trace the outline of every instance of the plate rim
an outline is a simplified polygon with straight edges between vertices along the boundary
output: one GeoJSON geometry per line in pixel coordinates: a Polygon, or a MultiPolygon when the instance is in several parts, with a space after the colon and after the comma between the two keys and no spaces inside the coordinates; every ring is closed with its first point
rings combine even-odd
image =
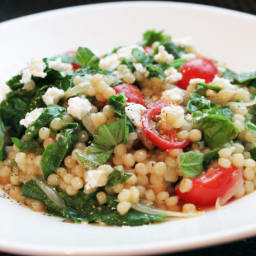
{"type": "MultiPolygon", "coordinates": [[[[136,245],[127,245],[107,247],[102,247],[98,248],[94,247],[80,247],[71,251],[68,250],[68,247],[63,246],[63,248],[55,247],[52,246],[42,247],[28,243],[24,244],[19,244],[6,241],[0,237],[0,250],[9,253],[29,255],[52,255],[103,255],[120,255],[120,253],[127,255],[137,255],[173,252],[184,251],[198,248],[198,247],[202,248],[210,246],[223,244],[229,242],[245,238],[251,237],[256,235],[256,224],[254,225],[248,225],[230,229],[219,232],[215,232],[204,236],[197,236],[180,241],[174,245],[167,240],[160,242],[155,242],[149,246],[149,243],[143,243],[136,245]]],[[[255,15],[235,10],[228,9],[221,7],[207,5],[194,3],[157,1],[138,1],[134,2],[129,1],[119,2],[92,3],[60,8],[44,11],[7,20],[0,23],[0,28],[22,22],[27,22],[32,19],[39,18],[49,15],[58,14],[65,12],[71,12],[76,9],[85,8],[104,8],[104,6],[118,6],[131,5],[131,6],[144,4],[150,6],[159,5],[166,6],[168,5],[184,7],[190,6],[195,8],[208,10],[214,12],[221,12],[225,14],[228,14],[242,18],[256,21],[256,17],[255,15]]]]}

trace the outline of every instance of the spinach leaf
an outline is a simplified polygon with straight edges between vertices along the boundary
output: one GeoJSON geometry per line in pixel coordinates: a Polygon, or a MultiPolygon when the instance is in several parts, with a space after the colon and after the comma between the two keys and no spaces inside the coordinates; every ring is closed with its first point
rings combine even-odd
{"type": "Polygon", "coordinates": [[[113,152],[113,150],[109,150],[101,153],[87,154],[79,152],[76,152],[76,156],[79,162],[84,168],[88,170],[90,169],[94,169],[107,162],[113,152]]]}
{"type": "Polygon", "coordinates": [[[21,140],[17,138],[13,137],[12,140],[13,144],[18,148],[20,152],[25,152],[30,151],[36,149],[37,146],[38,148],[38,144],[35,142],[30,140],[26,141],[21,140]]]}
{"type": "Polygon", "coordinates": [[[114,170],[109,176],[108,181],[106,185],[106,187],[113,187],[113,186],[118,184],[122,184],[128,179],[131,177],[131,174],[121,171],[117,170],[119,169],[114,169],[114,170]]]}
{"type": "Polygon", "coordinates": [[[23,89],[21,88],[25,85],[19,81],[22,79],[22,75],[20,74],[17,75],[13,76],[11,79],[6,82],[6,83],[10,88],[10,89],[14,90],[19,89],[23,89]]]}
{"type": "Polygon", "coordinates": [[[2,161],[6,158],[5,145],[5,128],[2,120],[1,119],[0,117],[0,161],[2,161]]]}
{"type": "Polygon", "coordinates": [[[113,150],[113,148],[117,145],[121,143],[127,143],[129,134],[129,128],[127,125],[126,118],[122,118],[118,120],[113,122],[99,127],[97,135],[94,138],[93,142],[88,148],[89,151],[93,153],[101,153],[109,150],[113,150]]]}
{"type": "Polygon", "coordinates": [[[174,67],[176,69],[180,69],[182,65],[184,65],[187,61],[188,60],[183,58],[179,58],[174,60],[170,63],[170,66],[174,67]]]}
{"type": "Polygon", "coordinates": [[[222,73],[222,77],[223,77],[230,80],[233,83],[237,83],[243,85],[252,86],[256,86],[256,72],[251,72],[238,74],[235,72],[228,69],[222,73]]]}
{"type": "Polygon", "coordinates": [[[85,47],[79,47],[76,54],[75,58],[79,65],[83,67],[89,67],[95,69],[97,69],[99,64],[99,58],[89,49],[85,47]]]}
{"type": "Polygon", "coordinates": [[[158,32],[154,30],[147,30],[143,35],[143,41],[139,43],[141,44],[139,45],[146,46],[150,46],[155,42],[157,41],[161,43],[166,42],[164,41],[168,41],[172,38],[168,35],[165,35],[163,30],[158,32]]]}
{"type": "Polygon", "coordinates": [[[202,153],[190,151],[191,152],[188,152],[180,154],[179,159],[179,167],[182,173],[185,177],[194,178],[196,177],[204,171],[203,163],[204,157],[204,156],[202,153]]]}
{"type": "Polygon", "coordinates": [[[145,67],[148,64],[153,63],[153,58],[145,54],[144,52],[137,48],[133,48],[135,49],[132,49],[132,53],[133,57],[137,60],[136,61],[144,65],[145,67]]]}
{"type": "Polygon", "coordinates": [[[218,92],[222,89],[221,87],[210,84],[200,83],[202,84],[198,84],[195,90],[195,93],[198,93],[200,95],[204,95],[205,97],[206,90],[210,89],[215,91],[218,92]]]}
{"type": "Polygon", "coordinates": [[[149,74],[148,78],[157,77],[162,80],[164,80],[165,76],[164,74],[164,70],[165,70],[161,64],[149,64],[147,65],[147,69],[149,73],[149,74]]]}
{"type": "Polygon", "coordinates": [[[171,41],[167,41],[163,43],[163,45],[168,53],[173,54],[175,58],[180,58],[181,53],[184,52],[184,48],[177,45],[173,42],[171,41]]]}
{"type": "Polygon", "coordinates": [[[192,93],[186,107],[186,112],[188,112],[192,113],[196,111],[202,111],[204,109],[210,109],[212,105],[210,100],[209,100],[203,96],[200,96],[200,95],[196,93],[192,93]]]}
{"type": "Polygon", "coordinates": [[[26,133],[30,140],[37,136],[38,132],[39,132],[40,128],[49,126],[50,122],[54,119],[58,117],[60,117],[66,112],[65,108],[61,107],[57,105],[51,105],[46,108],[45,109],[39,117],[27,128],[26,133]]]}
{"type": "Polygon", "coordinates": [[[56,170],[61,164],[65,157],[73,148],[78,139],[73,129],[66,129],[62,131],[58,140],[56,143],[48,145],[46,149],[43,154],[41,161],[41,165],[45,179],[51,174],[56,172],[56,170]]]}
{"type": "Polygon", "coordinates": [[[215,149],[217,150],[212,150],[207,152],[204,154],[203,165],[205,169],[206,169],[211,162],[213,160],[218,159],[218,155],[219,149],[215,149]]]}
{"type": "Polygon", "coordinates": [[[211,114],[212,115],[207,115],[201,118],[198,122],[198,123],[201,128],[203,132],[204,141],[207,143],[205,144],[211,148],[213,148],[220,147],[231,140],[236,138],[238,134],[238,130],[230,120],[224,116],[211,114]]]}
{"type": "Polygon", "coordinates": [[[59,197],[63,199],[66,204],[62,207],[56,205],[56,203],[49,199],[42,189],[33,181],[30,181],[25,183],[22,187],[22,192],[23,196],[37,200],[43,202],[48,212],[55,215],[77,222],[85,221],[89,223],[102,222],[110,225],[123,226],[123,225],[132,226],[142,225],[151,223],[164,221],[166,218],[161,216],[150,214],[145,214],[134,210],[130,210],[127,214],[122,216],[118,214],[116,209],[118,202],[116,196],[107,196],[107,203],[103,205],[99,205],[96,197],[96,193],[86,194],[80,191],[74,196],[69,196],[63,192],[57,192],[59,197]]]}

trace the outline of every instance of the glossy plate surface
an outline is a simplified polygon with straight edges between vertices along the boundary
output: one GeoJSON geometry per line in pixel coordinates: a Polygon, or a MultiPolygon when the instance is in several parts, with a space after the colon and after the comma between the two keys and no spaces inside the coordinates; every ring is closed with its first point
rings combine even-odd
{"type": "MultiPolygon", "coordinates": [[[[148,29],[164,29],[175,37],[192,36],[199,50],[207,56],[226,62],[234,70],[249,71],[255,70],[256,17],[249,15],[217,8],[190,4],[159,2],[130,2],[128,3],[115,3],[91,5],[57,10],[29,16],[0,24],[0,81],[2,85],[6,79],[15,74],[32,57],[42,57],[55,55],[80,46],[86,46],[99,53],[110,50],[114,47],[139,41],[143,32],[148,29]]],[[[43,255],[120,255],[145,254],[176,251],[216,244],[246,237],[256,235],[256,192],[224,207],[217,211],[211,211],[202,216],[189,219],[181,219],[160,224],[138,227],[104,227],[84,224],[80,225],[64,223],[59,219],[33,212],[6,199],[0,198],[0,250],[16,253],[43,255]]]]}

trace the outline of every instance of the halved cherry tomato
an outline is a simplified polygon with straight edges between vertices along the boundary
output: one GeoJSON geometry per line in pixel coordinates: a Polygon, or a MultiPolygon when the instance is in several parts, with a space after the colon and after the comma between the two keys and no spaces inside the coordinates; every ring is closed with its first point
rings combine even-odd
{"type": "Polygon", "coordinates": [[[220,204],[222,205],[224,204],[235,195],[239,186],[241,185],[242,179],[242,175],[241,170],[233,166],[227,168],[220,167],[216,168],[211,168],[203,174],[196,178],[191,178],[192,184],[192,188],[190,191],[182,193],[179,188],[179,184],[176,188],[176,193],[181,200],[186,203],[192,203],[198,206],[211,206],[215,205],[217,199],[220,198],[220,204]]]}
{"type": "Polygon", "coordinates": [[[188,61],[180,68],[179,72],[182,73],[182,79],[178,81],[177,85],[182,89],[186,89],[189,84],[189,80],[196,78],[204,79],[206,83],[210,83],[218,73],[218,70],[211,60],[205,59],[207,58],[198,57],[192,59],[188,61]]]}
{"type": "Polygon", "coordinates": [[[143,48],[145,53],[149,53],[154,49],[150,46],[144,46],[143,48]]]}
{"type": "Polygon", "coordinates": [[[165,150],[170,149],[183,148],[187,146],[190,142],[189,140],[183,140],[181,141],[177,140],[176,134],[175,130],[171,130],[168,134],[162,135],[154,128],[151,126],[151,122],[153,118],[161,113],[162,108],[168,106],[169,104],[168,102],[159,100],[150,104],[149,105],[147,110],[146,110],[142,119],[142,124],[143,130],[147,137],[156,145],[161,149],[165,150]]]}
{"type": "Polygon", "coordinates": [[[114,87],[113,87],[117,94],[118,93],[124,93],[127,99],[127,102],[131,102],[143,105],[144,107],[145,105],[145,104],[143,96],[140,90],[135,86],[130,84],[124,83],[118,85],[114,87]]]}
{"type": "MultiPolygon", "coordinates": [[[[69,50],[71,51],[67,51],[66,54],[67,56],[72,57],[76,54],[76,51],[74,50],[69,50]]],[[[74,70],[82,68],[77,64],[75,63],[71,63],[74,70]]]]}

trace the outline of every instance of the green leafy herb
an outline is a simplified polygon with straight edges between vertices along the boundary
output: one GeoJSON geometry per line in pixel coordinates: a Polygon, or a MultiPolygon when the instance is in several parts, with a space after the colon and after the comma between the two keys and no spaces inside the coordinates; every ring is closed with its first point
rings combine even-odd
{"type": "Polygon", "coordinates": [[[140,44],[140,45],[145,46],[151,46],[154,42],[158,41],[158,42],[162,43],[166,41],[168,41],[172,38],[168,35],[165,35],[163,30],[158,32],[154,30],[147,30],[143,35],[143,40],[140,44]]]}
{"type": "Polygon", "coordinates": [[[207,115],[201,118],[198,123],[200,126],[203,132],[204,142],[205,140],[206,145],[212,148],[220,147],[231,140],[236,138],[238,134],[238,130],[237,129],[232,122],[227,118],[221,115],[217,115],[211,114],[213,115],[207,115]]]}
{"type": "Polygon", "coordinates": [[[174,60],[170,63],[170,66],[174,67],[176,69],[180,69],[182,65],[183,66],[187,61],[188,60],[183,58],[179,58],[174,60]]]}
{"type": "Polygon", "coordinates": [[[107,187],[113,187],[113,186],[118,184],[122,184],[128,179],[132,176],[130,175],[132,174],[121,171],[117,170],[119,169],[114,169],[114,171],[109,175],[108,182],[106,186],[107,187]]]}
{"type": "Polygon", "coordinates": [[[14,137],[13,139],[12,137],[12,141],[15,146],[19,149],[19,151],[23,152],[32,151],[30,150],[35,150],[38,145],[36,142],[30,140],[28,141],[24,141],[14,137]]]}
{"type": "Polygon", "coordinates": [[[22,75],[21,74],[17,74],[19,75],[14,76],[9,80],[5,83],[11,88],[9,89],[15,90],[20,89],[25,85],[19,81],[22,79],[22,75]]]}
{"type": "Polygon", "coordinates": [[[25,183],[22,187],[22,192],[23,196],[37,200],[43,202],[46,207],[47,212],[51,214],[59,216],[73,221],[78,222],[84,221],[90,223],[100,222],[105,223],[111,225],[124,226],[122,225],[133,226],[141,225],[164,221],[166,218],[158,215],[141,213],[135,210],[131,210],[126,214],[122,216],[118,214],[116,208],[118,203],[116,197],[117,196],[107,196],[107,203],[103,205],[99,205],[96,196],[96,192],[87,195],[81,191],[74,196],[69,196],[63,192],[59,192],[55,191],[55,196],[63,200],[64,204],[61,208],[55,201],[50,199],[43,190],[39,187],[35,181],[30,181],[25,183]]]}
{"type": "Polygon", "coordinates": [[[251,122],[248,121],[244,124],[246,125],[246,129],[256,138],[256,125],[251,122]]]}
{"type": "Polygon", "coordinates": [[[218,92],[222,89],[221,87],[210,84],[201,83],[199,84],[198,84],[195,90],[195,93],[198,93],[200,95],[204,95],[205,97],[206,90],[211,89],[209,90],[213,90],[217,92],[218,92]]]}
{"type": "Polygon", "coordinates": [[[85,67],[89,67],[95,69],[99,68],[98,67],[99,62],[99,58],[89,49],[85,47],[79,47],[76,54],[75,58],[80,66],[85,67]]]}
{"type": "Polygon", "coordinates": [[[0,117],[0,161],[2,161],[6,158],[5,145],[5,128],[2,120],[1,119],[0,117]]]}
{"type": "Polygon", "coordinates": [[[208,167],[212,160],[218,159],[218,155],[219,149],[215,149],[217,150],[212,150],[207,152],[204,154],[203,165],[205,169],[208,167]]]}
{"type": "Polygon", "coordinates": [[[136,61],[144,65],[145,66],[151,63],[153,63],[153,59],[152,57],[145,54],[144,52],[137,48],[133,48],[135,49],[132,49],[132,53],[133,57],[137,60],[136,61]]]}
{"type": "Polygon", "coordinates": [[[94,138],[93,142],[88,148],[89,151],[95,153],[101,153],[109,150],[113,150],[113,148],[117,145],[121,143],[127,143],[129,134],[129,128],[127,125],[126,119],[122,118],[109,124],[104,125],[99,127],[97,134],[94,138]]]}
{"type": "Polygon", "coordinates": [[[73,129],[66,129],[62,131],[60,136],[57,142],[53,144],[48,145],[42,156],[41,165],[43,172],[45,178],[47,178],[50,174],[55,173],[57,168],[60,166],[66,155],[70,152],[77,141],[78,139],[76,134],[75,134],[73,129]]]}
{"type": "Polygon", "coordinates": [[[203,172],[204,169],[203,166],[204,155],[202,153],[190,151],[191,152],[188,152],[180,154],[179,159],[179,167],[183,175],[190,178],[194,178],[196,177],[203,172]]]}
{"type": "Polygon", "coordinates": [[[222,77],[223,77],[230,80],[230,82],[235,83],[237,83],[243,85],[252,86],[256,86],[256,72],[251,72],[238,74],[235,72],[228,69],[222,73],[222,77]]]}
{"type": "Polygon", "coordinates": [[[256,147],[254,148],[249,151],[252,159],[254,159],[256,162],[256,147]]]}
{"type": "Polygon", "coordinates": [[[28,139],[33,139],[38,133],[41,127],[48,127],[51,121],[56,118],[59,117],[60,117],[66,112],[65,108],[61,107],[57,105],[51,105],[44,109],[44,110],[40,116],[27,128],[26,133],[26,135],[30,138],[28,139]]]}
{"type": "Polygon", "coordinates": [[[107,162],[113,152],[113,150],[108,150],[110,151],[107,151],[100,153],[87,154],[79,152],[76,152],[76,156],[79,162],[84,168],[88,170],[90,169],[94,169],[107,162]]]}
{"type": "Polygon", "coordinates": [[[163,43],[163,45],[168,53],[173,54],[175,58],[180,58],[181,53],[184,52],[184,48],[177,45],[173,42],[171,41],[167,41],[163,43]]]}
{"type": "Polygon", "coordinates": [[[186,107],[186,112],[188,112],[192,113],[196,111],[200,111],[210,109],[212,105],[210,100],[209,100],[203,96],[200,96],[200,95],[196,93],[192,93],[186,107]]]}

